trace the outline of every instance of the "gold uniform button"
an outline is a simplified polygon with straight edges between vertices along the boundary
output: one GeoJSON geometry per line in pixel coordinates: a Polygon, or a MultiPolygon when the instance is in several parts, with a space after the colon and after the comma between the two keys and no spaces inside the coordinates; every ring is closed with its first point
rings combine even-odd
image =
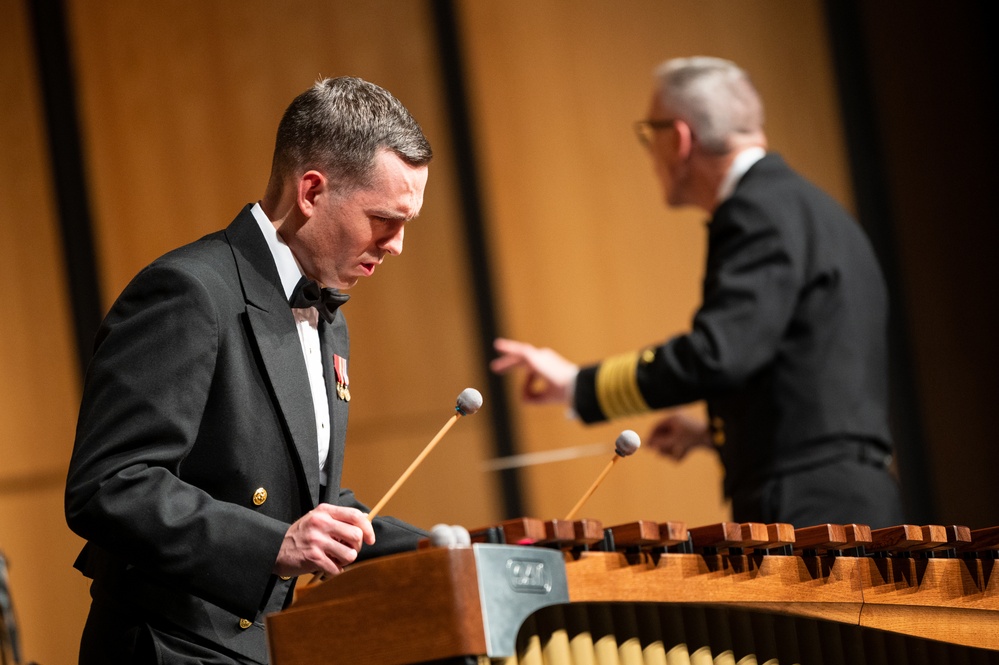
{"type": "Polygon", "coordinates": [[[250,620],[243,618],[242,617],[239,621],[239,625],[241,629],[246,629],[252,626],[252,622],[250,620]]]}
{"type": "Polygon", "coordinates": [[[287,581],[291,579],[291,577],[289,576],[279,576],[282,581],[287,581]]]}
{"type": "Polygon", "coordinates": [[[263,504],[267,499],[267,491],[262,487],[256,489],[253,495],[252,500],[255,506],[259,506],[263,504]]]}
{"type": "Polygon", "coordinates": [[[645,349],[641,354],[641,362],[644,364],[651,364],[655,359],[655,351],[652,349],[645,349]]]}
{"type": "Polygon", "coordinates": [[[725,423],[721,417],[716,416],[711,419],[711,436],[713,444],[717,447],[720,447],[724,445],[726,441],[726,437],[724,429],[725,423]]]}

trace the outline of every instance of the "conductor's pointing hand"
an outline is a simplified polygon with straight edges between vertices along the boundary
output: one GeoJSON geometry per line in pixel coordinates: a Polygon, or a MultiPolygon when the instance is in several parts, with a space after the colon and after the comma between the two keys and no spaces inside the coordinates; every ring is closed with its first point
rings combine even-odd
{"type": "Polygon", "coordinates": [[[552,403],[570,405],[579,368],[550,348],[538,348],[530,344],[502,338],[497,338],[494,342],[494,348],[500,355],[490,362],[490,367],[494,372],[502,374],[516,367],[524,367],[528,371],[522,393],[525,402],[537,404],[548,404],[552,403]]]}

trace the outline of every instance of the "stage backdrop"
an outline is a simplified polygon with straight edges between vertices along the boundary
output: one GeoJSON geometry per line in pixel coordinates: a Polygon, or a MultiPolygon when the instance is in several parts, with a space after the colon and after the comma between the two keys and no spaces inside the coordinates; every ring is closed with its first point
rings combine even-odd
{"type": "MultiPolygon", "coordinates": [[[[458,181],[438,48],[431,2],[215,0],[200,3],[66,0],[70,53],[77,83],[79,116],[102,303],[105,310],[135,272],[162,253],[226,225],[244,204],[260,198],[268,176],[274,131],[286,103],[320,76],[359,75],[396,93],[422,124],[436,151],[422,216],[407,227],[405,252],[354,289],[345,311],[350,324],[352,409],[344,483],[373,504],[449,418],[459,391],[487,384],[458,181]]],[[[671,56],[709,54],[732,58],[750,70],[766,100],[771,146],[848,207],[852,204],[828,47],[819,0],[789,3],[769,1],[513,0],[456,3],[460,52],[465,73],[499,332],[557,349],[580,363],[654,342],[686,329],[698,299],[705,248],[704,215],[667,210],[631,124],[645,116],[654,65],[671,56]]],[[[21,0],[0,0],[5,25],[0,43],[0,96],[4,101],[0,163],[0,297],[5,315],[0,318],[0,546],[8,555],[26,657],[44,663],[72,663],[89,602],[87,581],[70,567],[81,544],[65,527],[61,500],[80,390],[36,70],[28,18],[21,0]]],[[[481,465],[495,454],[487,394],[482,413],[459,423],[384,510],[427,528],[439,522],[481,527],[505,517],[497,476],[481,465]]],[[[642,451],[616,468],[581,513],[609,524],[642,519],[711,523],[727,518],[716,459],[702,452],[677,465],[642,451]]],[[[643,417],[587,429],[559,410],[520,408],[512,380],[510,426],[519,452],[606,442],[607,455],[526,469],[520,476],[525,514],[544,518],[563,517],[609,461],[616,436],[626,426],[644,435],[655,420],[643,417]]]]}

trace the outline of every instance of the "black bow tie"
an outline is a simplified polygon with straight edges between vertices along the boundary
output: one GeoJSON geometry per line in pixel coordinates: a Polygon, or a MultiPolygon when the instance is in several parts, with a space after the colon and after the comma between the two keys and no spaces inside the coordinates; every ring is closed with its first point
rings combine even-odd
{"type": "Polygon", "coordinates": [[[349,295],[332,288],[321,288],[318,283],[303,276],[296,286],[289,300],[292,308],[302,308],[315,307],[322,318],[328,323],[332,323],[337,309],[349,299],[349,295]]]}

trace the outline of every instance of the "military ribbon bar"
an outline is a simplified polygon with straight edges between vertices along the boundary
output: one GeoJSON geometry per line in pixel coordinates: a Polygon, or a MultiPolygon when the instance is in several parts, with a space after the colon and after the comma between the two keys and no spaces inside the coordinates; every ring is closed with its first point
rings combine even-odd
{"type": "Polygon", "coordinates": [[[334,368],[336,376],[336,390],[338,398],[345,401],[350,401],[349,381],[347,370],[347,360],[339,355],[334,354],[334,368]]]}

